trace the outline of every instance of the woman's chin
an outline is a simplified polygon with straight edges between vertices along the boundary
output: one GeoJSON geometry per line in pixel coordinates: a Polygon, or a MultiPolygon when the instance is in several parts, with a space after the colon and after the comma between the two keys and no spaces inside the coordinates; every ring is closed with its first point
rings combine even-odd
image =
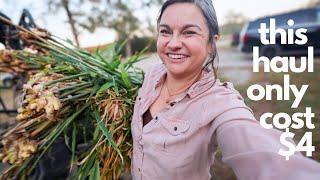
{"type": "Polygon", "coordinates": [[[180,75],[184,74],[187,70],[188,65],[188,61],[187,59],[182,61],[180,60],[174,60],[166,59],[165,64],[166,68],[168,69],[171,74],[176,75],[180,75]]]}
{"type": "Polygon", "coordinates": [[[167,68],[170,74],[177,76],[179,76],[185,74],[186,70],[186,69],[182,67],[178,67],[170,66],[168,67],[167,65],[167,68]]]}

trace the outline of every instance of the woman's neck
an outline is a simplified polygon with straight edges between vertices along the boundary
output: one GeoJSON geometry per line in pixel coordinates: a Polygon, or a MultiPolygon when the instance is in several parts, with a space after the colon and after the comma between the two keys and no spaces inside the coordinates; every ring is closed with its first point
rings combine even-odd
{"type": "Polygon", "coordinates": [[[202,73],[202,69],[198,70],[193,72],[195,73],[191,73],[187,75],[183,76],[177,76],[168,72],[167,74],[166,81],[168,90],[173,94],[178,91],[189,88],[193,84],[199,79],[202,73]]]}

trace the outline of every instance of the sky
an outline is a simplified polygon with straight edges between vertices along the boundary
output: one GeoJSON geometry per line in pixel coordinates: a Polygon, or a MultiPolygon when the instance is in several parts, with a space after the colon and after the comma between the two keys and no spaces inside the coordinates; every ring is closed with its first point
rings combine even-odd
{"type": "MultiPolygon", "coordinates": [[[[227,13],[231,11],[238,13],[241,13],[250,19],[254,19],[262,16],[284,12],[303,7],[309,0],[270,0],[266,1],[258,0],[243,0],[239,1],[233,0],[212,0],[217,14],[218,22],[223,25],[224,21],[224,18],[227,13]]],[[[17,24],[23,8],[28,8],[34,18],[36,23],[41,27],[49,30],[53,34],[59,37],[64,38],[72,39],[72,35],[68,24],[66,24],[66,17],[63,12],[52,15],[43,15],[43,9],[46,9],[45,5],[43,1],[29,0],[0,0],[0,11],[8,16],[17,24]]],[[[82,47],[96,46],[112,42],[116,38],[116,33],[110,30],[100,28],[93,34],[83,31],[80,35],[80,43],[82,47]]],[[[149,12],[137,12],[138,17],[149,16],[155,23],[159,9],[149,9],[149,12]]]]}
{"type": "Polygon", "coordinates": [[[231,0],[213,0],[213,2],[217,15],[219,21],[223,23],[223,18],[229,11],[233,11],[244,14],[247,17],[251,19],[255,19],[255,18],[271,14],[284,12],[303,7],[305,4],[309,2],[309,0],[269,0],[265,1],[259,0],[243,0],[239,1],[231,0]]]}

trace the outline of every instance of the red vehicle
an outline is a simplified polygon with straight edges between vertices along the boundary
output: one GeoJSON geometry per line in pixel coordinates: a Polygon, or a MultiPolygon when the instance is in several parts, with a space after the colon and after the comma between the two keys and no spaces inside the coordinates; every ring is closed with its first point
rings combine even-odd
{"type": "Polygon", "coordinates": [[[238,46],[240,41],[240,32],[236,32],[232,33],[232,38],[231,45],[234,46],[238,46]]]}

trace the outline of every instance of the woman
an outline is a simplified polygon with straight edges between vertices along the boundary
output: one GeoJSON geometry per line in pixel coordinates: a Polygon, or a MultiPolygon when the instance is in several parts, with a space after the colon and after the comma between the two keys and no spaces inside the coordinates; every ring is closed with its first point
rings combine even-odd
{"type": "Polygon", "coordinates": [[[167,180],[175,179],[194,180],[210,179],[209,169],[212,164],[215,150],[219,146],[223,155],[223,161],[232,167],[238,179],[242,180],[297,179],[320,179],[320,166],[314,161],[304,157],[299,153],[292,155],[288,161],[277,153],[280,148],[284,148],[279,141],[280,131],[264,129],[254,117],[251,109],[245,105],[241,96],[229,83],[222,83],[217,79],[213,62],[217,53],[215,44],[219,37],[218,25],[214,8],[210,0],[167,0],[162,7],[158,20],[157,52],[163,63],[155,66],[146,74],[143,85],[139,91],[135,105],[132,123],[133,147],[132,174],[134,179],[152,180],[156,179],[167,180]]]}

